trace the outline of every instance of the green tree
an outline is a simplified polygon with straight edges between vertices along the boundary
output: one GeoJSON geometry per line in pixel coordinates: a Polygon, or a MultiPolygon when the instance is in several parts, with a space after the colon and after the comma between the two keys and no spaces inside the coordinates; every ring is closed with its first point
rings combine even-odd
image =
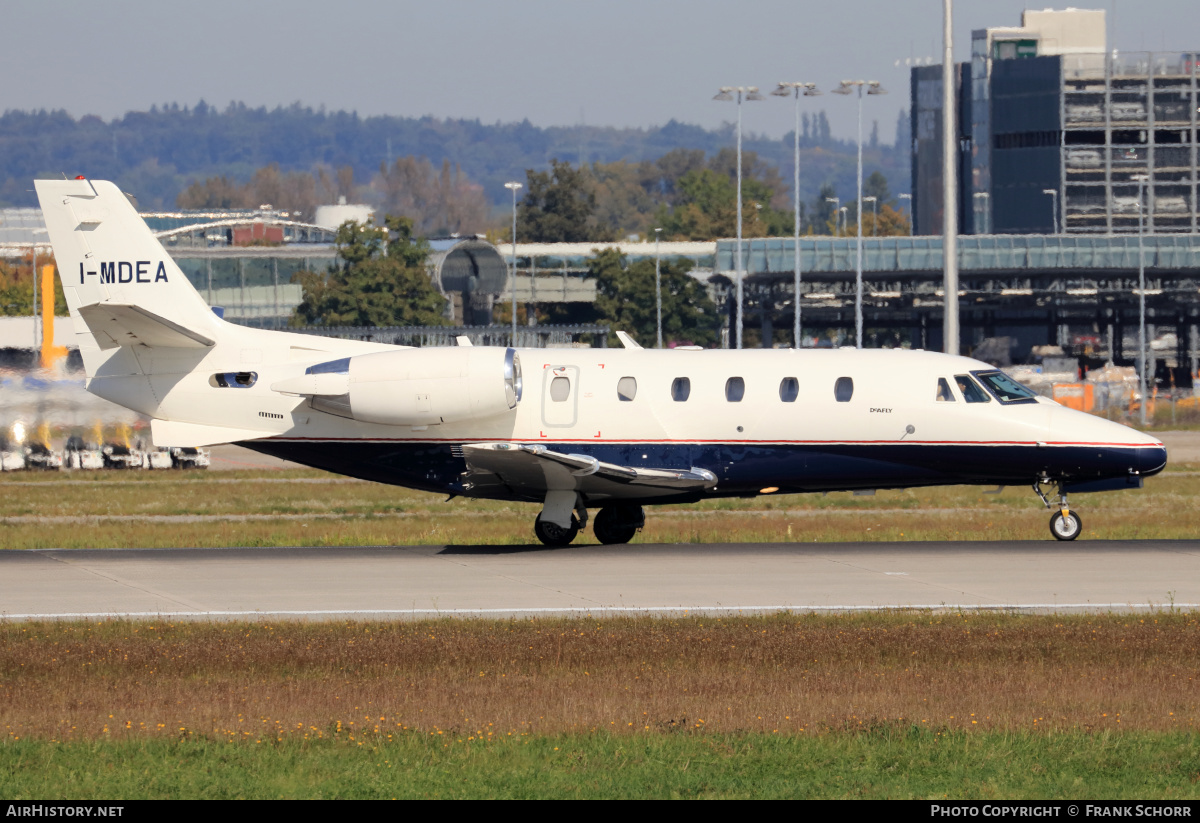
{"type": "MultiPolygon", "coordinates": [[[[653,260],[644,259],[630,265],[626,257],[614,248],[598,252],[587,261],[588,275],[595,278],[597,287],[595,307],[599,322],[609,323],[614,332],[620,330],[630,332],[643,346],[652,347],[656,344],[657,319],[655,289],[655,265],[653,260]]],[[[660,267],[664,345],[671,343],[711,346],[717,341],[718,310],[708,297],[702,284],[688,274],[692,262],[682,258],[663,260],[660,267]]],[[[613,334],[609,344],[618,344],[613,334]]]]}
{"type": "Polygon", "coordinates": [[[527,190],[518,213],[518,240],[524,242],[581,242],[611,239],[608,228],[598,226],[593,218],[597,208],[593,178],[584,171],[554,158],[550,172],[527,171],[527,190]]]}
{"type": "MultiPolygon", "coordinates": [[[[34,293],[32,273],[30,266],[32,255],[27,255],[22,258],[6,261],[0,260],[0,316],[29,316],[33,314],[34,293]]],[[[68,314],[60,276],[52,272],[54,287],[54,315],[63,316],[68,314]]],[[[38,260],[39,274],[45,266],[53,264],[53,260],[43,255],[38,260]]],[[[38,297],[40,310],[41,293],[39,289],[38,297]]]]}
{"type": "Polygon", "coordinates": [[[444,325],[445,300],[434,287],[426,269],[429,246],[425,239],[414,237],[412,220],[388,215],[384,227],[374,227],[349,221],[339,227],[336,238],[340,267],[336,262],[327,273],[299,272],[292,278],[303,288],[303,299],[292,318],[292,325],[353,325],[357,326],[444,325]]]}
{"type": "MultiPolygon", "coordinates": [[[[676,184],[678,192],[673,203],[660,208],[656,224],[664,228],[664,237],[679,240],[705,240],[736,236],[737,167],[736,152],[723,148],[709,163],[707,168],[693,168],[680,176],[676,184]]],[[[792,224],[791,211],[776,207],[776,193],[784,189],[775,170],[760,162],[754,152],[743,152],[742,165],[743,236],[758,237],[785,233],[792,224]]]]}

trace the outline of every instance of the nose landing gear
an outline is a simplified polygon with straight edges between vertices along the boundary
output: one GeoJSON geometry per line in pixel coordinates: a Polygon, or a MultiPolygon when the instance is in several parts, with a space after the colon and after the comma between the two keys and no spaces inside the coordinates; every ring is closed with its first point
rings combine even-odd
{"type": "Polygon", "coordinates": [[[1063,489],[1062,484],[1056,484],[1057,494],[1057,501],[1053,504],[1042,491],[1040,486],[1051,481],[1047,478],[1039,478],[1033,485],[1033,489],[1047,507],[1056,509],[1049,522],[1050,533],[1057,539],[1061,541],[1070,541],[1076,539],[1082,531],[1082,521],[1078,513],[1069,509],[1066,493],[1063,489]]]}

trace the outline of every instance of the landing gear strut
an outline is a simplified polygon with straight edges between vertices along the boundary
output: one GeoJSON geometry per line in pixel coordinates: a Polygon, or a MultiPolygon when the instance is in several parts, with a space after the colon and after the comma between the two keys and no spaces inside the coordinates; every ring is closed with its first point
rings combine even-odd
{"type": "Polygon", "coordinates": [[[588,516],[582,497],[573,491],[552,490],[547,492],[543,510],[536,519],[534,530],[537,537],[544,545],[557,548],[569,545],[587,522],[588,516]]]}
{"type": "Polygon", "coordinates": [[[642,507],[634,505],[614,505],[602,508],[596,515],[593,530],[595,536],[602,544],[627,544],[644,525],[645,515],[642,507]]]}
{"type": "Polygon", "coordinates": [[[1055,503],[1051,502],[1041,490],[1040,485],[1050,482],[1048,478],[1039,478],[1033,485],[1034,491],[1048,508],[1056,509],[1050,520],[1049,526],[1051,534],[1060,541],[1071,541],[1078,537],[1082,530],[1082,521],[1078,513],[1069,509],[1066,493],[1061,483],[1057,484],[1057,499],[1055,503]]]}

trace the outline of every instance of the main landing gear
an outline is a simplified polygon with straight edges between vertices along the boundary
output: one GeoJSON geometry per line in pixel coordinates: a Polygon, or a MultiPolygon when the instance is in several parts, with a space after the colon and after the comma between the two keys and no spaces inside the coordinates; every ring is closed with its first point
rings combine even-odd
{"type": "Polygon", "coordinates": [[[1050,520],[1049,526],[1051,534],[1057,539],[1063,541],[1070,541],[1076,539],[1082,531],[1082,521],[1078,513],[1069,509],[1066,493],[1061,484],[1057,484],[1057,500],[1053,504],[1042,491],[1040,486],[1051,481],[1047,478],[1039,478],[1033,485],[1033,489],[1047,508],[1056,509],[1050,520]]]}
{"type": "Polygon", "coordinates": [[[644,525],[645,515],[643,507],[635,505],[615,505],[602,508],[596,515],[593,530],[595,536],[602,544],[627,544],[644,525]]]}
{"type": "MultiPolygon", "coordinates": [[[[572,499],[555,492],[549,492],[547,496],[545,506],[534,523],[535,534],[540,542],[547,546],[556,548],[568,546],[587,523],[588,515],[581,498],[572,499]]],[[[623,544],[629,542],[644,525],[645,515],[642,506],[626,504],[604,506],[596,515],[593,528],[595,538],[604,544],[623,544]]]]}

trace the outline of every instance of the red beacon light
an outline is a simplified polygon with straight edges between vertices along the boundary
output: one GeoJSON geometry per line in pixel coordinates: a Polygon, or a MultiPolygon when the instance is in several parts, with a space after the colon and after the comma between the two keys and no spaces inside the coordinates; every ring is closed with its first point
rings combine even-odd
{"type": "Polygon", "coordinates": [[[78,180],[87,180],[86,176],[82,175],[78,175],[73,179],[78,180]]]}

